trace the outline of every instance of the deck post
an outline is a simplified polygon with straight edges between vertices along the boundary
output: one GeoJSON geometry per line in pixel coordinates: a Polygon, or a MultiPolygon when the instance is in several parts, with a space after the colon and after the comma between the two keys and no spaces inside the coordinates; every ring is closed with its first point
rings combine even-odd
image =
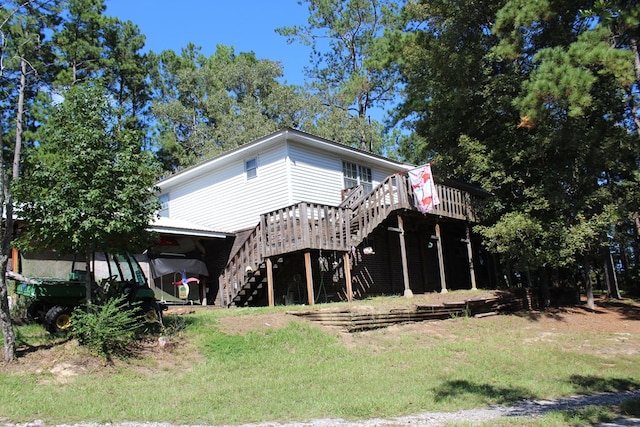
{"type": "Polygon", "coordinates": [[[477,287],[474,267],[473,254],[471,243],[470,228],[468,223],[466,223],[466,243],[468,256],[471,287],[472,290],[477,290],[477,287]]]}
{"type": "Polygon", "coordinates": [[[219,291],[218,289],[219,301],[221,307],[225,307],[228,300],[228,286],[226,283],[225,279],[224,274],[219,276],[218,283],[219,291]]]}
{"type": "Polygon", "coordinates": [[[266,271],[267,283],[268,303],[269,307],[273,307],[275,305],[274,296],[273,270],[273,265],[270,257],[266,257],[266,271]]]}
{"type": "Polygon", "coordinates": [[[441,285],[441,293],[446,293],[449,291],[447,290],[446,277],[444,263],[444,259],[442,245],[442,239],[441,235],[440,226],[437,222],[435,226],[435,230],[437,241],[437,249],[439,265],[441,285]]]}
{"type": "Polygon", "coordinates": [[[20,263],[20,253],[17,248],[13,247],[11,249],[11,267],[12,271],[16,273],[20,273],[20,267],[19,269],[20,263]]]}
{"type": "Polygon", "coordinates": [[[352,283],[351,270],[350,263],[349,252],[345,252],[343,256],[343,262],[345,277],[347,298],[348,302],[352,302],[353,298],[353,292],[352,283]]]}
{"type": "Polygon", "coordinates": [[[206,277],[202,277],[200,280],[201,290],[202,300],[201,305],[206,306],[208,305],[207,298],[207,294],[206,289],[207,291],[206,281],[206,277]]]}
{"type": "Polygon", "coordinates": [[[311,255],[310,251],[306,251],[304,255],[305,263],[306,280],[307,284],[308,304],[310,305],[314,305],[315,298],[314,293],[313,285],[312,270],[311,259],[311,255]]]}
{"type": "Polygon", "coordinates": [[[400,243],[401,254],[403,275],[404,287],[404,296],[408,298],[414,297],[410,288],[409,279],[407,257],[405,241],[404,233],[403,220],[401,216],[402,215],[398,215],[398,224],[400,243]]]}

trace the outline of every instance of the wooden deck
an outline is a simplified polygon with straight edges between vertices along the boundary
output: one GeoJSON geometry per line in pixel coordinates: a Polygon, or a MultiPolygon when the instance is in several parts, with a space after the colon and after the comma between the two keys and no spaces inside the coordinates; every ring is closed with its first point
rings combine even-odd
{"type": "MultiPolygon", "coordinates": [[[[259,223],[229,260],[220,280],[221,290],[227,305],[249,298],[251,288],[260,287],[266,282],[266,260],[289,253],[318,249],[345,252],[358,245],[378,226],[394,212],[402,209],[409,210],[417,210],[413,198],[413,193],[406,174],[396,174],[390,176],[367,194],[357,190],[347,194],[341,206],[330,206],[312,203],[302,202],[270,212],[261,215],[259,223]],[[260,281],[255,279],[261,275],[260,281]]],[[[426,214],[464,221],[477,222],[477,216],[474,207],[475,198],[468,192],[454,187],[436,184],[440,204],[426,214]]]]}

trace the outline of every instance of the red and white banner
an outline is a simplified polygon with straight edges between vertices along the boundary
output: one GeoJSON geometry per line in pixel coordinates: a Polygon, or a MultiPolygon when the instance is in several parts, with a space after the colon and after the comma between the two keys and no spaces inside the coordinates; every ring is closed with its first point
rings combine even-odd
{"type": "Polygon", "coordinates": [[[414,199],[417,207],[420,212],[425,213],[431,211],[434,207],[440,203],[431,171],[430,164],[426,164],[415,169],[408,171],[408,177],[414,193],[414,199]]]}

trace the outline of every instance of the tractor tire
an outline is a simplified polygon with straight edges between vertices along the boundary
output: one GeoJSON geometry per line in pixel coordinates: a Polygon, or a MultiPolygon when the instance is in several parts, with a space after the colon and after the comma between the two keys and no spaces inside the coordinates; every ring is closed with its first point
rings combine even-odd
{"type": "Polygon", "coordinates": [[[141,306],[141,313],[144,323],[157,323],[161,324],[162,320],[162,316],[160,311],[155,301],[144,301],[141,306]]]}
{"type": "Polygon", "coordinates": [[[37,323],[41,325],[44,321],[45,316],[48,309],[45,305],[39,302],[32,302],[27,309],[27,317],[28,321],[37,323]]]}
{"type": "Polygon", "coordinates": [[[48,331],[53,334],[58,333],[67,332],[71,326],[71,308],[64,306],[55,305],[47,313],[44,320],[44,323],[47,330],[48,331]]]}

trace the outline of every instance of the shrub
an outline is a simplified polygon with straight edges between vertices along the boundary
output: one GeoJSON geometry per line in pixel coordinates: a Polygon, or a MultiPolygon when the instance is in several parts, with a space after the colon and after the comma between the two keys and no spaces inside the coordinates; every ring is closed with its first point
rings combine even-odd
{"type": "Polygon", "coordinates": [[[140,321],[136,311],[137,306],[128,304],[125,295],[107,300],[102,305],[91,305],[83,307],[78,307],[73,311],[72,336],[77,339],[79,343],[94,352],[109,359],[115,354],[124,354],[128,346],[136,340],[136,332],[140,321]]]}

